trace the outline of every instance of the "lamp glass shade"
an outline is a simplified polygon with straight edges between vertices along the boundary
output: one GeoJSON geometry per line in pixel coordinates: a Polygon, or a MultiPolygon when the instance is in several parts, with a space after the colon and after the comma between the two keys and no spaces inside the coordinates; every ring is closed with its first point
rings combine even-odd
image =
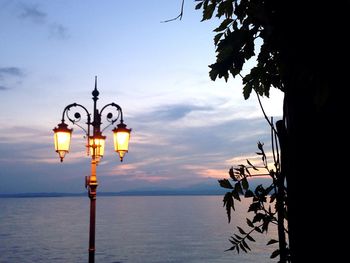
{"type": "Polygon", "coordinates": [[[126,125],[122,123],[121,123],[117,125],[117,128],[113,129],[113,134],[114,148],[115,150],[119,155],[122,162],[124,155],[128,152],[128,148],[130,137],[130,135],[131,129],[126,128],[126,125]]]}
{"type": "Polygon", "coordinates": [[[54,133],[54,137],[55,151],[58,153],[61,160],[62,162],[65,155],[68,151],[69,152],[70,147],[70,143],[71,139],[72,129],[69,129],[67,125],[63,121],[62,123],[58,125],[59,126],[53,129],[54,133]]]}
{"type": "Polygon", "coordinates": [[[90,155],[98,158],[101,157],[103,157],[104,153],[105,145],[105,141],[106,137],[101,135],[97,135],[99,136],[91,136],[89,139],[90,155]]]}

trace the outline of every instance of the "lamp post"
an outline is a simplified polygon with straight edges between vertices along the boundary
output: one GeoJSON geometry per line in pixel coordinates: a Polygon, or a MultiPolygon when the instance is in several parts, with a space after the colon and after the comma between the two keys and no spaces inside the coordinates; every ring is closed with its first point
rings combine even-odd
{"type": "Polygon", "coordinates": [[[99,92],[97,89],[97,77],[95,77],[95,87],[92,93],[94,103],[93,107],[92,120],[91,117],[91,113],[82,105],[75,103],[70,104],[65,107],[63,111],[61,123],[53,129],[54,134],[55,149],[59,156],[62,163],[65,156],[65,154],[69,152],[71,137],[73,129],[69,129],[67,124],[65,122],[65,116],[74,125],[78,126],[85,132],[87,140],[87,155],[91,155],[91,175],[85,177],[85,186],[88,190],[88,195],[90,199],[90,216],[89,239],[89,263],[94,263],[95,253],[95,230],[96,208],[96,191],[98,184],[96,176],[96,167],[104,154],[105,142],[106,136],[101,135],[105,129],[112,125],[120,119],[120,123],[112,130],[113,132],[114,150],[118,153],[121,161],[128,151],[128,147],[131,129],[128,129],[124,123],[122,109],[118,104],[112,103],[106,105],[99,111],[97,108],[97,103],[99,92]],[[79,108],[86,113],[87,123],[86,121],[87,127],[85,128],[78,124],[81,120],[81,115],[77,110],[72,117],[69,112],[73,108],[79,108]],[[101,131],[101,119],[106,108],[112,108],[117,113],[116,117],[111,111],[106,115],[106,119],[109,124],[101,131]]]}

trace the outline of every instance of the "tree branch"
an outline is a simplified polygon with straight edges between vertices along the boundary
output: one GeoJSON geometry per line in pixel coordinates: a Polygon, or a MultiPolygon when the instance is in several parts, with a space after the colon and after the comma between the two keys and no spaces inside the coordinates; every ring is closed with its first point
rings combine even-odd
{"type": "Polygon", "coordinates": [[[174,18],[168,20],[162,21],[160,22],[162,23],[166,23],[177,20],[177,19],[181,20],[183,16],[184,4],[185,0],[182,0],[182,3],[179,15],[174,18]]]}
{"type": "Polygon", "coordinates": [[[261,102],[260,97],[257,91],[254,90],[257,96],[260,107],[265,118],[268,123],[275,133],[278,134],[278,133],[274,126],[270,121],[265,112],[261,102]]]}

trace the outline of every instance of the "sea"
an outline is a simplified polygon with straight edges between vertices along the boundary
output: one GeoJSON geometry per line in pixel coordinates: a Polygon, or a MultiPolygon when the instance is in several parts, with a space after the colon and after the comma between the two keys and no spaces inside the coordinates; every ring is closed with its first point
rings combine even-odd
{"type": "MultiPolygon", "coordinates": [[[[256,242],[249,242],[251,249],[249,253],[242,252],[224,251],[231,247],[229,239],[234,233],[238,233],[237,225],[247,230],[246,219],[253,216],[247,210],[250,200],[243,199],[242,204],[236,203],[236,209],[229,224],[222,200],[222,196],[97,196],[96,227],[96,246],[95,263],[231,263],[235,262],[248,263],[278,262],[278,259],[270,259],[271,252],[278,248],[276,244],[267,246],[266,243],[272,238],[277,239],[277,229],[271,226],[267,234],[257,234],[253,235],[256,242]]],[[[81,197],[0,198],[0,263],[24,263],[28,262],[63,263],[88,263],[89,217],[90,201],[88,197],[81,197]]]]}

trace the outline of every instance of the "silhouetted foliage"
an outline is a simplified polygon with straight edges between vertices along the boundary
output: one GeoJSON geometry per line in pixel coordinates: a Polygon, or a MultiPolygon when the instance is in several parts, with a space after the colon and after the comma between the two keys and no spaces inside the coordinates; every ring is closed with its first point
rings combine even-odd
{"type": "Polygon", "coordinates": [[[217,33],[214,38],[214,42],[216,46],[217,58],[215,63],[209,66],[211,69],[209,74],[211,79],[215,81],[217,77],[223,78],[227,81],[230,74],[234,77],[241,74],[245,62],[252,58],[256,58],[257,62],[247,75],[243,76],[243,93],[246,100],[254,89],[259,95],[269,96],[270,87],[274,87],[283,90],[281,75],[283,68],[279,59],[279,55],[274,42],[274,39],[269,26],[269,18],[273,9],[269,10],[268,1],[264,2],[259,0],[215,0],[196,0],[198,3],[195,8],[203,10],[203,16],[202,21],[211,19],[214,16],[222,20],[221,24],[213,31],[217,33]],[[256,49],[259,49],[259,53],[256,57],[256,49]],[[261,40],[259,43],[257,39],[261,40]]]}
{"type": "MultiPolygon", "coordinates": [[[[270,87],[277,88],[284,92],[283,121],[276,125],[281,146],[281,163],[283,167],[283,177],[287,180],[288,194],[287,198],[288,208],[289,246],[292,263],[322,261],[326,257],[337,257],[340,253],[337,242],[330,243],[325,240],[337,240],[337,235],[332,226],[338,225],[338,211],[330,203],[325,207],[324,199],[319,196],[332,175],[327,167],[340,162],[341,156],[337,152],[348,136],[346,129],[336,127],[347,118],[348,97],[343,95],[349,86],[347,67],[341,66],[349,57],[347,34],[349,30],[348,21],[349,0],[341,1],[336,3],[311,0],[302,2],[273,0],[195,0],[197,9],[203,10],[202,21],[218,18],[221,23],[213,30],[216,34],[214,38],[217,54],[215,63],[210,66],[210,79],[224,78],[227,82],[229,75],[242,77],[244,98],[248,99],[253,89],[258,95],[269,96],[270,87]],[[247,61],[256,58],[256,63],[247,72],[244,67],[247,61]],[[315,219],[323,226],[322,231],[324,238],[320,238],[320,229],[314,226],[315,219]],[[325,246],[326,241],[328,249],[319,250],[325,246]],[[326,207],[329,211],[323,212],[326,207]]],[[[225,196],[225,205],[226,209],[234,206],[234,194],[225,196]]],[[[346,193],[345,184],[336,193],[346,193]]],[[[345,197],[338,201],[345,207],[345,197]]],[[[278,251],[272,255],[277,257],[278,251]]]]}
{"type": "MultiPolygon", "coordinates": [[[[214,82],[218,76],[228,81],[230,73],[233,77],[239,75],[243,78],[243,97],[247,100],[253,90],[260,96],[269,96],[270,86],[283,90],[281,74],[282,67],[276,47],[268,25],[269,14],[268,3],[257,0],[196,0],[197,4],[195,8],[203,10],[202,21],[209,20],[214,16],[221,19],[221,24],[213,31],[217,33],[213,39],[216,46],[217,58],[215,63],[210,66],[209,76],[214,82]],[[256,58],[256,64],[246,76],[241,75],[244,64],[252,58],[256,58]],[[259,54],[255,55],[257,49],[259,54]]],[[[228,170],[233,183],[232,185],[228,179],[219,180],[220,186],[232,190],[226,193],[223,200],[230,223],[231,217],[231,210],[235,210],[234,201],[240,201],[242,195],[253,200],[247,212],[254,212],[254,217],[247,220],[248,231],[244,231],[241,227],[237,227],[239,232],[230,238],[232,245],[228,250],[242,251],[247,252],[250,248],[247,241],[255,242],[251,235],[255,232],[266,233],[270,224],[282,225],[283,229],[279,229],[279,241],[271,240],[268,245],[279,242],[280,248],[272,253],[271,258],[280,255],[281,262],[286,262],[288,256],[287,247],[284,230],[285,217],[278,210],[286,211],[286,191],[284,187],[284,179],[281,174],[279,152],[275,153],[273,148],[274,160],[274,169],[269,170],[266,155],[263,148],[263,144],[259,142],[257,154],[261,156],[263,166],[258,168],[247,159],[247,165],[241,164],[228,170]],[[249,183],[248,178],[252,176],[250,170],[259,171],[262,167],[272,179],[272,184],[265,189],[261,184],[254,190],[249,189],[249,183]]],[[[273,125],[264,114],[272,129],[272,145],[277,144],[277,133],[273,125]]]]}
{"type": "MultiPolygon", "coordinates": [[[[229,223],[231,220],[231,211],[235,211],[235,201],[241,201],[241,198],[250,198],[252,201],[247,211],[253,213],[252,218],[246,218],[246,223],[249,230],[245,230],[241,227],[237,226],[238,232],[233,235],[229,240],[232,245],[228,250],[249,252],[251,249],[248,242],[256,242],[252,235],[255,233],[267,233],[270,224],[278,225],[281,224],[285,233],[288,233],[284,226],[287,213],[286,198],[287,193],[283,182],[281,185],[280,180],[283,179],[280,170],[279,158],[274,153],[274,168],[272,169],[268,166],[268,162],[266,154],[263,147],[263,143],[258,142],[258,151],[255,153],[261,157],[262,166],[258,166],[251,163],[248,159],[246,164],[240,164],[229,169],[229,175],[232,183],[227,179],[219,180],[220,187],[232,190],[224,195],[223,204],[226,210],[229,223]],[[250,189],[248,178],[259,176],[260,175],[268,175],[271,179],[272,183],[265,188],[261,183],[254,190],[250,189]],[[277,211],[282,210],[283,215],[277,211]],[[263,174],[260,173],[264,170],[263,174]],[[277,205],[282,204],[282,206],[277,205]]],[[[271,255],[271,259],[277,257],[280,253],[281,246],[283,246],[284,256],[285,259],[289,258],[289,251],[286,243],[286,239],[284,233],[278,237],[283,240],[280,245],[280,249],[276,249],[271,255]]],[[[266,245],[271,245],[279,242],[279,240],[271,239],[266,245]]]]}

